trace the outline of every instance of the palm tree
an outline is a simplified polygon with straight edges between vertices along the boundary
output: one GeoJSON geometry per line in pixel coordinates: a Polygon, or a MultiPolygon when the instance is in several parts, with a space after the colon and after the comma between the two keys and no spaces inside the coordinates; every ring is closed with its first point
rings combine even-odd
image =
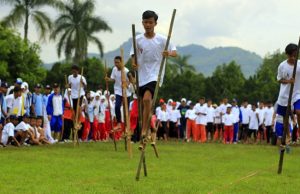
{"type": "Polygon", "coordinates": [[[71,0],[63,3],[60,15],[58,17],[55,22],[55,28],[53,32],[51,37],[55,40],[57,38],[59,39],[57,45],[57,53],[60,58],[63,49],[64,53],[67,60],[70,60],[74,54],[73,62],[78,64],[81,61],[87,58],[88,43],[91,42],[95,43],[98,47],[101,58],[103,55],[103,45],[101,42],[94,34],[100,31],[113,31],[108,25],[101,17],[93,15],[95,8],[95,4],[94,0],[87,0],[83,1],[77,0],[71,0]]]}
{"type": "Polygon", "coordinates": [[[183,74],[184,71],[196,71],[194,66],[189,64],[188,65],[188,61],[191,56],[189,55],[182,55],[184,56],[176,55],[178,56],[174,58],[170,58],[170,62],[169,63],[174,66],[178,68],[181,74],[183,74]]]}
{"type": "Polygon", "coordinates": [[[58,1],[54,0],[0,0],[0,3],[10,5],[14,7],[11,11],[9,15],[4,18],[1,22],[2,25],[8,27],[17,27],[23,24],[24,24],[24,39],[27,43],[28,38],[29,20],[30,18],[32,21],[36,26],[38,30],[40,39],[45,39],[47,34],[51,29],[52,24],[51,20],[46,13],[39,9],[46,6],[50,6],[54,7],[58,1]]]}

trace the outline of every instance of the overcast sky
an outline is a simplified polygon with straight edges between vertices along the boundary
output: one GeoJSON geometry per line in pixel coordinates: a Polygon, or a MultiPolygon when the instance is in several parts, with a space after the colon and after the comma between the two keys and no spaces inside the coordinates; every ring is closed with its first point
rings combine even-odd
{"type": "MultiPolygon", "coordinates": [[[[113,50],[117,48],[125,41],[131,37],[131,24],[136,24],[136,30],[142,33],[141,16],[143,11],[150,9],[158,13],[159,17],[156,31],[163,34],[167,34],[173,8],[177,9],[177,11],[172,38],[172,42],[177,45],[184,46],[190,44],[199,44],[208,48],[212,48],[222,46],[237,46],[250,51],[255,52],[263,57],[268,53],[271,53],[278,49],[283,50],[286,45],[291,42],[297,43],[300,32],[299,18],[297,16],[299,12],[300,4],[300,0],[184,0],[116,0],[96,0],[97,4],[95,14],[101,16],[113,29],[113,33],[98,33],[97,35],[103,43],[105,52],[113,50]]],[[[47,63],[56,61],[58,58],[56,54],[55,43],[41,43],[42,50],[41,55],[42,60],[47,63]]],[[[9,13],[11,7],[1,5],[0,10],[0,19],[9,13]]],[[[37,41],[35,28],[31,24],[29,39],[32,41],[37,41]]],[[[96,46],[91,45],[88,52],[98,52],[96,46]]],[[[50,9],[46,9],[54,19],[56,16],[55,12],[50,9]]]]}

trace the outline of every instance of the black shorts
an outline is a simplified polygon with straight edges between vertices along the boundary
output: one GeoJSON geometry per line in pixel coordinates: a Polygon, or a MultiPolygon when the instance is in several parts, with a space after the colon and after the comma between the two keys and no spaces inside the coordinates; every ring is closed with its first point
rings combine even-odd
{"type": "Polygon", "coordinates": [[[253,133],[255,139],[257,136],[257,130],[253,129],[248,129],[248,136],[250,139],[253,133]]]}
{"type": "Polygon", "coordinates": [[[153,82],[150,82],[145,85],[141,87],[139,87],[139,96],[141,97],[145,96],[144,95],[147,90],[151,92],[152,96],[152,98],[153,98],[156,85],[157,82],[155,81],[151,81],[153,82]]]}

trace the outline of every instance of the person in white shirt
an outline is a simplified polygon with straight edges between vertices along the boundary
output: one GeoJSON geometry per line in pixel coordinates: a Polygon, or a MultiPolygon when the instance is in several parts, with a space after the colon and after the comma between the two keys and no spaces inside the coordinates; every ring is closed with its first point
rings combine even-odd
{"type": "Polygon", "coordinates": [[[249,124],[248,139],[247,143],[249,143],[252,135],[253,133],[254,139],[254,143],[256,143],[257,137],[257,133],[259,126],[260,121],[259,120],[259,115],[256,109],[256,105],[254,103],[252,106],[252,110],[251,110],[249,115],[250,117],[249,124]]]}
{"type": "Polygon", "coordinates": [[[229,143],[230,145],[233,141],[234,124],[236,119],[235,120],[235,116],[231,113],[232,108],[231,105],[227,105],[226,112],[223,116],[224,130],[224,138],[223,142],[224,144],[229,143]]]}
{"type": "MultiPolygon", "coordinates": [[[[115,111],[117,123],[117,126],[113,129],[116,130],[120,130],[121,128],[121,108],[123,101],[123,95],[122,90],[123,92],[122,83],[122,68],[123,68],[122,64],[122,59],[120,56],[116,56],[114,59],[114,63],[115,65],[112,70],[112,72],[110,78],[109,77],[105,77],[105,80],[114,83],[115,104],[115,111]]],[[[128,87],[129,85],[129,80],[127,75],[129,71],[126,67],[124,67],[124,71],[126,78],[126,83],[128,87]]],[[[128,107],[129,107],[129,105],[131,93],[129,89],[126,90],[126,91],[128,107]]]]}
{"type": "Polygon", "coordinates": [[[79,74],[79,68],[77,65],[73,65],[72,68],[72,75],[69,75],[68,78],[68,83],[67,87],[69,88],[70,86],[71,90],[71,95],[73,107],[73,109],[76,115],[78,101],[79,99],[78,116],[77,120],[78,122],[82,111],[81,108],[82,101],[85,94],[84,88],[87,86],[86,78],[82,75],[79,74]],[[81,83],[80,82],[81,79],[81,83]],[[80,88],[80,92],[79,90],[80,88]],[[81,88],[80,86],[81,85],[81,88]]]}
{"type": "Polygon", "coordinates": [[[175,102],[173,102],[172,105],[172,110],[168,113],[169,115],[168,120],[169,120],[168,124],[169,132],[169,137],[174,138],[179,138],[179,130],[178,125],[180,121],[181,115],[180,116],[180,112],[177,108],[176,110],[177,103],[175,102]]]}
{"type": "Polygon", "coordinates": [[[61,94],[60,93],[60,88],[58,84],[54,82],[53,86],[54,92],[49,96],[46,109],[47,111],[48,119],[50,122],[51,130],[53,134],[52,135],[56,140],[60,140],[60,135],[62,128],[63,113],[64,109],[63,98],[61,94]]]}
{"type": "Polygon", "coordinates": [[[167,106],[166,105],[164,99],[160,99],[159,102],[159,106],[156,107],[155,112],[156,116],[160,115],[159,114],[159,111],[161,111],[163,105],[167,106]]]}
{"type": "Polygon", "coordinates": [[[207,140],[213,141],[211,140],[213,140],[214,132],[214,125],[213,127],[214,117],[215,110],[212,106],[212,101],[213,100],[209,99],[207,101],[207,119],[206,132],[206,136],[207,140]]]}
{"type": "Polygon", "coordinates": [[[98,112],[96,115],[96,116],[98,119],[98,130],[100,133],[99,139],[102,141],[107,141],[109,136],[108,133],[108,131],[106,131],[105,124],[105,112],[107,105],[106,98],[103,94],[101,97],[100,95],[100,101],[99,105],[98,112]]]}
{"type": "Polygon", "coordinates": [[[261,143],[265,138],[264,130],[265,128],[264,123],[264,119],[265,111],[264,104],[263,102],[259,102],[258,104],[258,108],[257,110],[259,117],[259,125],[258,132],[257,136],[260,142],[261,143]]]}
{"type": "Polygon", "coordinates": [[[169,118],[168,112],[167,112],[166,108],[166,104],[164,104],[161,106],[161,110],[158,113],[157,118],[158,126],[158,130],[157,135],[158,139],[164,139],[166,142],[168,138],[168,130],[167,125],[169,118]]]}
{"type": "MultiPolygon", "coordinates": [[[[300,116],[300,82],[300,78],[299,74],[300,70],[300,65],[297,66],[296,73],[296,77],[294,81],[293,77],[293,73],[294,65],[297,59],[296,59],[298,47],[296,44],[291,43],[287,45],[285,49],[285,53],[287,57],[287,59],[280,63],[278,67],[277,78],[277,80],[280,84],[280,89],[277,101],[277,109],[276,113],[284,118],[286,115],[287,110],[288,100],[291,84],[291,83],[295,83],[294,87],[292,99],[292,103],[294,103],[294,109],[297,115],[297,119],[299,124],[300,116]]],[[[276,129],[276,133],[277,137],[282,137],[284,128],[283,125],[279,125],[275,126],[276,129]]],[[[298,64],[300,63],[298,59],[298,64]]],[[[289,135],[288,133],[287,136],[289,135]]]]}
{"type": "Polygon", "coordinates": [[[241,117],[242,119],[242,114],[240,110],[240,109],[237,104],[237,100],[233,98],[231,111],[234,116],[234,121],[233,138],[233,142],[236,144],[238,140],[239,124],[241,117]]]}
{"type": "Polygon", "coordinates": [[[273,120],[274,108],[273,109],[272,104],[270,101],[266,103],[267,107],[265,108],[264,119],[264,125],[266,129],[266,137],[267,143],[270,143],[270,141],[273,129],[273,125],[274,125],[272,121],[273,120]]]}
{"type": "Polygon", "coordinates": [[[248,107],[248,101],[246,100],[244,100],[242,104],[242,107],[240,109],[242,116],[241,125],[239,133],[239,140],[244,140],[244,142],[246,142],[248,134],[249,125],[250,117],[250,111],[251,111],[248,107]]]}
{"type": "Polygon", "coordinates": [[[8,119],[7,118],[7,122],[2,131],[1,142],[5,146],[10,144],[13,143],[13,145],[20,146],[20,144],[16,138],[15,137],[14,133],[15,125],[19,124],[18,123],[18,118],[14,115],[10,115],[8,119]]]}
{"type": "Polygon", "coordinates": [[[205,99],[206,98],[202,97],[199,99],[199,103],[196,104],[194,108],[195,109],[195,113],[197,116],[195,120],[196,126],[197,130],[196,128],[195,134],[193,134],[193,138],[195,142],[205,143],[207,139],[206,138],[206,131],[205,127],[207,123],[207,106],[204,105],[205,101],[205,99]]]}
{"type": "Polygon", "coordinates": [[[190,107],[187,111],[185,115],[186,119],[187,117],[186,130],[186,141],[189,142],[190,142],[191,137],[191,133],[193,137],[196,130],[196,127],[195,122],[196,116],[194,108],[194,104],[191,102],[190,101],[189,107],[190,107]]]}
{"type": "MultiPolygon", "coordinates": [[[[142,99],[143,103],[143,112],[142,133],[142,137],[145,138],[146,133],[149,127],[148,119],[152,113],[151,106],[152,108],[152,101],[158,78],[160,67],[163,57],[177,57],[176,48],[171,43],[167,51],[165,50],[165,46],[167,38],[161,35],[154,32],[154,29],[157,24],[158,16],[154,11],[147,10],[143,13],[142,18],[142,23],[145,30],[145,34],[140,34],[136,36],[136,49],[137,61],[135,61],[134,51],[133,46],[130,53],[132,61],[132,66],[134,70],[138,70],[139,76],[139,94],[142,99]]],[[[163,80],[162,78],[159,84],[161,85],[163,80]]],[[[163,78],[164,72],[163,70],[162,77],[163,78]]]]}
{"type": "Polygon", "coordinates": [[[218,106],[216,105],[218,104],[213,104],[214,110],[215,108],[214,117],[214,129],[215,127],[214,132],[215,130],[214,137],[214,141],[222,141],[222,136],[223,136],[222,132],[221,115],[220,107],[218,106]]]}

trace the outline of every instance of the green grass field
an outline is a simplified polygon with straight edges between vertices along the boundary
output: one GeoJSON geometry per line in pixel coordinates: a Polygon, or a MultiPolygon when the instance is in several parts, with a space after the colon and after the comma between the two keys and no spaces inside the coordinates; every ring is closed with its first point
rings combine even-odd
{"type": "Polygon", "coordinates": [[[0,193],[98,193],[124,193],[128,194],[141,193],[145,194],[152,193],[176,193],[180,194],[199,193],[300,193],[300,148],[293,148],[291,153],[285,155],[283,171],[282,175],[277,175],[277,166],[279,157],[278,148],[272,146],[258,145],[228,145],[209,143],[211,144],[200,144],[176,142],[158,143],[159,159],[155,158],[152,148],[148,146],[146,150],[146,156],[148,171],[148,177],[143,176],[142,170],[139,183],[134,179],[140,155],[135,143],[133,147],[134,158],[130,159],[125,151],[123,142],[118,142],[118,151],[114,152],[113,143],[108,143],[81,143],[79,147],[74,148],[72,143],[68,144],[60,144],[52,146],[30,147],[15,148],[11,147],[0,149],[0,193]]]}

